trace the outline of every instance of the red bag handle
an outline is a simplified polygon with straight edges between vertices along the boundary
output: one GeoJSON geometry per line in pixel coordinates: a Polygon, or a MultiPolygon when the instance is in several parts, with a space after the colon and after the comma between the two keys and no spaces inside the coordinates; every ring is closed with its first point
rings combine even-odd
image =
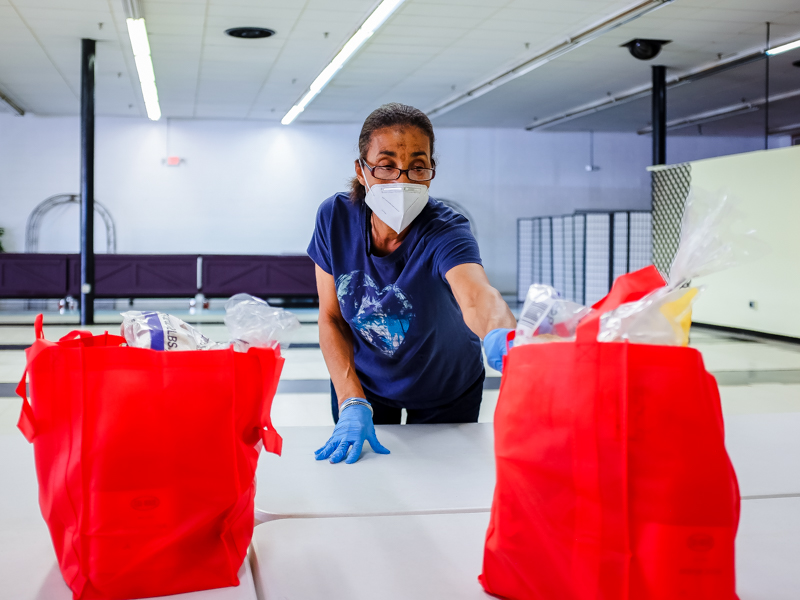
{"type": "Polygon", "coordinates": [[[59,339],[60,342],[72,340],[78,338],[82,339],[94,337],[94,335],[92,332],[84,330],[75,330],[65,335],[59,339]]]}
{"type": "Polygon", "coordinates": [[[637,301],[656,289],[663,287],[666,283],[660,273],[653,264],[640,270],[622,275],[615,280],[609,294],[593,305],[593,311],[581,321],[576,330],[576,342],[587,342],[596,341],[602,314],[612,311],[622,304],[637,301]]]}
{"type": "Polygon", "coordinates": [[[28,368],[36,356],[44,349],[51,344],[45,340],[43,330],[43,314],[39,314],[35,319],[34,324],[35,336],[36,340],[32,346],[26,350],[26,367],[24,371],[20,382],[15,390],[18,396],[22,397],[22,407],[17,426],[23,434],[28,442],[32,442],[36,436],[37,432],[35,414],[27,396],[26,381],[28,368]]]}
{"type": "Polygon", "coordinates": [[[619,276],[614,282],[611,290],[605,297],[593,305],[593,309],[597,310],[602,314],[615,309],[622,304],[637,301],[654,290],[665,286],[666,282],[654,264],[642,269],[619,276]]]}
{"type": "MultiPolygon", "coordinates": [[[[45,339],[43,331],[43,314],[38,314],[34,321],[35,339],[34,343],[26,352],[26,366],[15,392],[22,400],[22,406],[20,415],[17,425],[18,429],[22,432],[28,442],[32,442],[37,434],[37,425],[34,411],[27,396],[26,381],[28,369],[38,354],[43,350],[53,344],[45,339]]],[[[72,331],[60,340],[66,341],[78,338],[84,339],[94,337],[90,331],[72,331]]]]}
{"type": "Polygon", "coordinates": [[[16,393],[22,398],[22,407],[17,426],[29,443],[33,442],[36,435],[36,422],[34,412],[32,407],[28,400],[26,387],[27,365],[19,384],[16,389],[16,393]]]}
{"type": "MultiPolygon", "coordinates": [[[[282,439],[273,426],[271,419],[271,408],[273,399],[277,389],[279,379],[280,371],[278,371],[267,384],[262,384],[262,408],[260,426],[261,424],[261,438],[266,450],[280,456],[282,452],[282,439]]],[[[256,352],[259,362],[261,366],[262,374],[270,371],[270,366],[267,361],[265,352],[256,352]]],[[[274,351],[274,361],[282,360],[278,355],[278,351],[274,351]]]]}
{"type": "Polygon", "coordinates": [[[44,339],[43,326],[43,313],[36,316],[34,323],[35,335],[35,339],[44,339]]]}
{"type": "Polygon", "coordinates": [[[594,310],[591,313],[582,319],[576,330],[576,342],[584,343],[589,342],[596,341],[599,330],[601,312],[594,310]]]}

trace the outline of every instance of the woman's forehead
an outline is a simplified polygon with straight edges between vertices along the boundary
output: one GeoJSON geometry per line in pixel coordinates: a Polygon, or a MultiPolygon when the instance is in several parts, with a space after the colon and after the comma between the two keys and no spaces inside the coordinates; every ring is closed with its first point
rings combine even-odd
{"type": "Polygon", "coordinates": [[[416,127],[392,127],[377,130],[372,134],[368,153],[390,156],[397,156],[401,153],[416,156],[430,156],[430,139],[422,130],[416,127]]]}

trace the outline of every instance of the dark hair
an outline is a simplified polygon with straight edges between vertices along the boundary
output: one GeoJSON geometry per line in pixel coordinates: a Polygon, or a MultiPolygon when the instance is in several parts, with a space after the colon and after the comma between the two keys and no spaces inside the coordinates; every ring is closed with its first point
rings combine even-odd
{"type": "MultiPolygon", "coordinates": [[[[373,133],[381,129],[395,127],[415,127],[419,129],[429,138],[432,166],[436,166],[433,158],[435,137],[430,119],[419,109],[399,103],[387,103],[376,109],[366,118],[359,136],[358,146],[360,159],[366,160],[367,153],[373,133]]],[[[350,197],[353,202],[363,201],[366,194],[365,188],[354,175],[350,183],[350,197]]]]}

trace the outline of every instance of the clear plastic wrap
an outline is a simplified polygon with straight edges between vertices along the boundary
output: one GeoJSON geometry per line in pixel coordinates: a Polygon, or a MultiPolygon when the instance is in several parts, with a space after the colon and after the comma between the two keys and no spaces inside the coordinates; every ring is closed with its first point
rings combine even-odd
{"type": "Polygon", "coordinates": [[[696,298],[703,288],[687,287],[670,290],[666,286],[649,294],[638,301],[624,304],[600,317],[600,327],[597,339],[602,342],[628,340],[633,343],[660,345],[688,345],[692,306],[696,298]]]}
{"type": "Polygon", "coordinates": [[[743,228],[735,202],[726,193],[712,194],[694,188],[687,199],[681,227],[680,243],[672,264],[666,286],[658,289],[636,302],[621,305],[615,310],[601,316],[597,341],[608,342],[627,340],[635,343],[688,346],[692,306],[705,287],[689,287],[693,279],[729,268],[748,260],[762,256],[769,250],[755,236],[755,231],[743,228]]]}
{"type": "Polygon", "coordinates": [[[229,344],[218,344],[213,342],[194,328],[177,317],[165,313],[152,311],[130,311],[122,314],[123,320],[121,327],[121,334],[126,340],[128,346],[132,347],[168,351],[193,350],[202,350],[224,348],[229,344]]]}
{"type": "Polygon", "coordinates": [[[558,297],[558,292],[549,285],[535,284],[530,286],[517,326],[514,344],[519,345],[555,341],[569,341],[574,340],[576,328],[581,319],[589,313],[592,309],[558,297]]]}
{"type": "Polygon", "coordinates": [[[245,351],[250,347],[276,347],[280,345],[287,348],[292,333],[300,328],[300,323],[296,316],[290,312],[269,305],[266,301],[248,294],[235,294],[225,304],[226,315],[224,321],[230,333],[234,347],[238,351],[245,351]]]}
{"type": "Polygon", "coordinates": [[[273,348],[279,345],[287,347],[291,333],[299,329],[300,323],[296,316],[289,312],[279,308],[271,307],[267,302],[247,294],[236,294],[225,303],[226,315],[224,319],[231,338],[230,342],[213,342],[193,327],[175,316],[155,311],[130,311],[122,314],[121,334],[130,347],[169,351],[226,349],[232,345],[235,351],[246,352],[251,347],[266,347],[273,348]]]}

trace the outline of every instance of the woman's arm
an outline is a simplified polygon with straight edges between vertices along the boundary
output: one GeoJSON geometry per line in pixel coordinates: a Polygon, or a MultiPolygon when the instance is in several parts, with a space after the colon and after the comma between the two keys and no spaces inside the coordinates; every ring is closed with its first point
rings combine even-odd
{"type": "Polygon", "coordinates": [[[353,341],[351,329],[341,314],[333,276],[316,265],[316,279],[320,305],[319,316],[319,329],[320,347],[340,404],[350,398],[365,398],[363,389],[359,381],[355,370],[353,341]]]}
{"type": "Polygon", "coordinates": [[[465,263],[452,268],[445,275],[464,317],[465,322],[470,329],[483,340],[489,332],[498,329],[505,328],[512,329],[516,328],[516,321],[508,306],[498,291],[491,286],[482,266],[475,263],[465,263]]]}

